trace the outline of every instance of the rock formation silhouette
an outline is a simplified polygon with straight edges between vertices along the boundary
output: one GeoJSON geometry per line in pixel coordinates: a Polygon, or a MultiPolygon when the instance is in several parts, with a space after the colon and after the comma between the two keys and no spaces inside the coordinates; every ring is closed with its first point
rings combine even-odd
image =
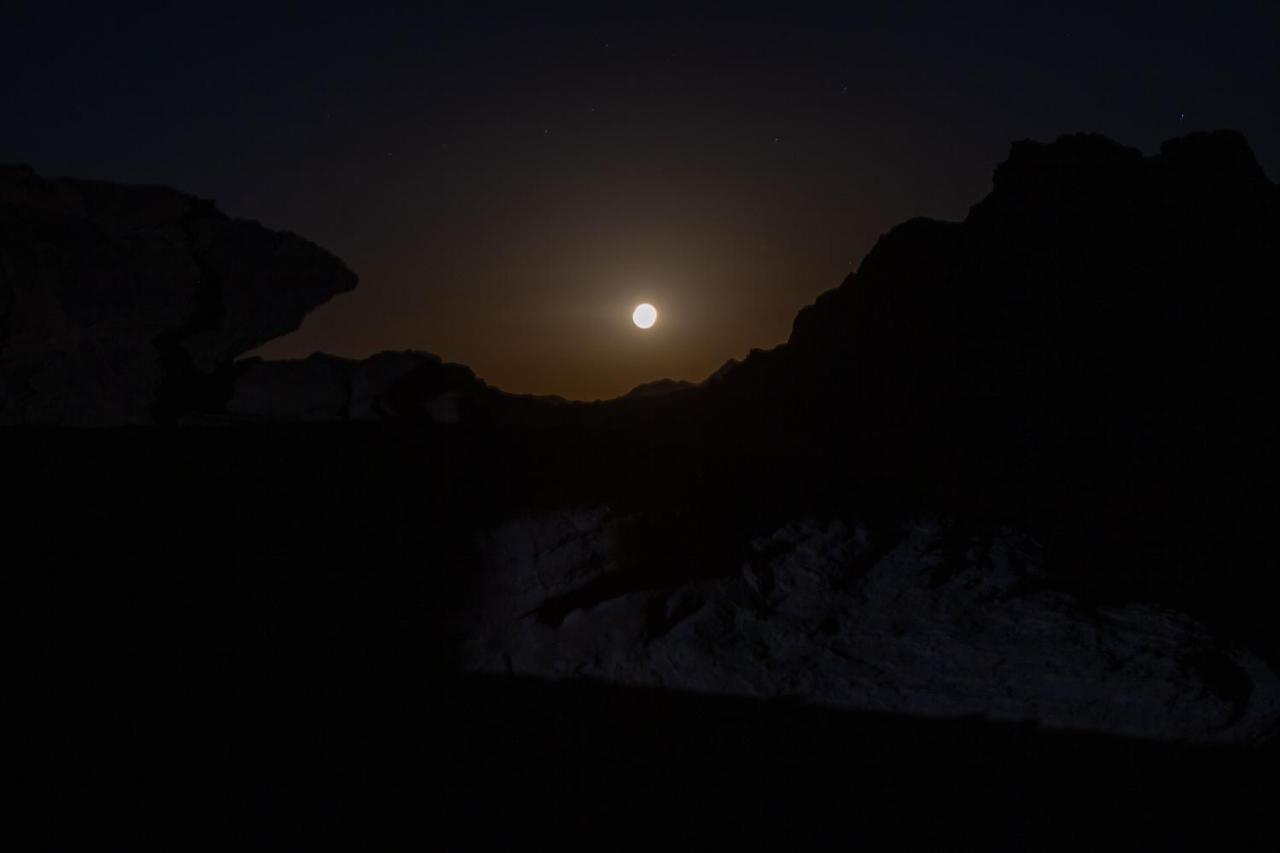
{"type": "Polygon", "coordinates": [[[220,407],[230,393],[229,368],[238,356],[297,327],[307,312],[333,296],[355,288],[357,278],[338,259],[294,234],[272,232],[257,223],[226,217],[209,202],[163,187],[130,187],[92,181],[42,178],[22,166],[0,166],[0,423],[94,426],[169,421],[191,409],[220,407]]]}

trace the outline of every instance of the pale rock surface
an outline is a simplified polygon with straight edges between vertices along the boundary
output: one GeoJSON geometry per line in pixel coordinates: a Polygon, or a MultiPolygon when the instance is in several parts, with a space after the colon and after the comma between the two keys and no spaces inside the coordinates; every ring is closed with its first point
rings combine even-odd
{"type": "Polygon", "coordinates": [[[634,591],[570,610],[558,624],[545,618],[546,606],[617,569],[619,533],[627,523],[603,508],[513,520],[498,528],[482,543],[488,557],[487,607],[460,623],[464,664],[471,669],[757,697],[789,697],[821,705],[937,717],[972,716],[1154,738],[1241,741],[1273,736],[1280,718],[1280,680],[1258,656],[1220,643],[1205,627],[1179,613],[1147,605],[1092,607],[1045,584],[1033,543],[1010,530],[988,538],[962,537],[935,520],[915,522],[886,554],[870,555],[868,531],[860,523],[795,521],[751,543],[752,556],[738,575],[663,589],[634,591]]]}

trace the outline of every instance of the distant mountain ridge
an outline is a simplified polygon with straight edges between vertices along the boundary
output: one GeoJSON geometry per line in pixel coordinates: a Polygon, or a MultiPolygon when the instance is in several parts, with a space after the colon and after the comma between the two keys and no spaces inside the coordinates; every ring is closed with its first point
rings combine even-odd
{"type": "Polygon", "coordinates": [[[665,378],[638,385],[622,397],[628,398],[666,394],[689,390],[699,387],[698,383],[694,383],[686,380],[676,380],[665,378]]]}

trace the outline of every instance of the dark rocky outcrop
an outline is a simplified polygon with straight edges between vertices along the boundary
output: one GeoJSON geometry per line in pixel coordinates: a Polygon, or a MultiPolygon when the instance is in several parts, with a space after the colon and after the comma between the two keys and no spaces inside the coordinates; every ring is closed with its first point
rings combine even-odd
{"type": "Polygon", "coordinates": [[[163,187],[129,186],[70,179],[45,180],[24,166],[0,166],[0,424],[110,425],[172,421],[188,410],[217,408],[230,392],[229,366],[237,356],[297,327],[306,313],[335,295],[354,288],[357,278],[339,260],[296,235],[271,231],[254,222],[229,218],[207,201],[163,187]]]}
{"type": "Polygon", "coordinates": [[[230,416],[286,422],[400,419],[459,424],[473,396],[487,393],[487,387],[465,366],[444,363],[440,358],[424,352],[382,352],[364,360],[346,359],[320,353],[301,360],[266,361],[256,358],[238,363],[232,394],[225,408],[230,416]]]}
{"type": "Polygon", "coordinates": [[[1180,414],[1217,418],[1276,407],[1273,377],[1280,355],[1270,341],[1277,323],[1275,282],[1280,280],[1280,191],[1265,176],[1242,136],[1218,131],[1169,141],[1152,157],[1093,134],[1064,137],[1053,143],[1019,142],[995,172],[993,191],[958,224],[917,218],[884,235],[855,273],[798,314],[786,347],[753,356],[725,384],[792,399],[810,419],[816,406],[833,428],[915,426],[926,422],[1102,419],[1109,422],[1180,414]]]}

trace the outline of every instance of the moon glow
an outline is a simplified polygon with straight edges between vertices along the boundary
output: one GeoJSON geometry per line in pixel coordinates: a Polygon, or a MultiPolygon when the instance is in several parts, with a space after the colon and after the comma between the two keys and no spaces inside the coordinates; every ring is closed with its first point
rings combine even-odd
{"type": "Polygon", "coordinates": [[[642,329],[647,329],[653,326],[657,318],[657,312],[653,305],[646,303],[642,303],[633,310],[632,319],[635,325],[642,329]]]}

